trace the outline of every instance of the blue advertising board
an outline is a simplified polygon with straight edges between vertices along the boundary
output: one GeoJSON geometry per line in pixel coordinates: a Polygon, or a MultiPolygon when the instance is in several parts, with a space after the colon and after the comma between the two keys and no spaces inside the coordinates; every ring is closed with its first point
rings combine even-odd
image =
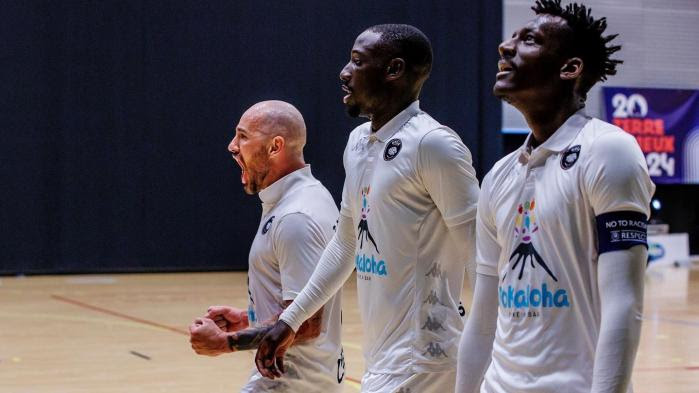
{"type": "Polygon", "coordinates": [[[614,87],[603,87],[606,121],[614,124],[635,136],[646,158],[651,178],[656,183],[664,184],[675,183],[699,183],[699,91],[691,90],[614,87]]]}

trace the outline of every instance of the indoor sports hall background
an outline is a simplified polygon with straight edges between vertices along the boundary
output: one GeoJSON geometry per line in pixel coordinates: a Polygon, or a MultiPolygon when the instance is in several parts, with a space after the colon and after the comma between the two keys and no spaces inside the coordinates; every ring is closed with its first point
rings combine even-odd
{"type": "MultiPolygon", "coordinates": [[[[357,34],[373,24],[390,22],[414,24],[430,37],[434,51],[433,71],[421,95],[421,107],[457,132],[470,149],[480,179],[498,159],[523,143],[527,125],[516,111],[491,95],[498,60],[497,45],[533,15],[526,0],[352,1],[136,1],[4,1],[0,2],[0,318],[6,322],[0,329],[0,393],[97,392],[228,392],[240,387],[252,366],[252,353],[238,354],[230,359],[197,357],[188,346],[186,326],[210,304],[222,303],[245,307],[247,255],[260,216],[259,198],[243,194],[238,169],[226,149],[242,111],[262,99],[281,99],[293,103],[304,115],[308,129],[307,162],[339,203],[343,176],[341,157],[349,131],[360,122],[345,115],[338,76],[357,34]]],[[[654,198],[643,336],[634,374],[635,392],[696,392],[699,385],[699,153],[699,46],[699,0],[587,0],[594,14],[608,16],[609,32],[620,34],[622,64],[617,75],[590,91],[588,112],[632,132],[643,149],[658,189],[654,198]]],[[[355,286],[352,279],[345,285],[344,341],[347,358],[347,392],[355,391],[363,365],[355,286]]],[[[464,290],[463,304],[469,304],[471,294],[464,290]]]]}

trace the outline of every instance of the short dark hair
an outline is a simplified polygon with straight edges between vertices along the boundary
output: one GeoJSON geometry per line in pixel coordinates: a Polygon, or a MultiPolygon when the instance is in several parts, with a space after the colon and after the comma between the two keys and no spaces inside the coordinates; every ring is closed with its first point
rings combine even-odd
{"type": "Polygon", "coordinates": [[[379,24],[366,29],[378,33],[382,36],[377,43],[377,46],[386,51],[386,54],[391,57],[399,57],[404,59],[406,63],[406,68],[421,77],[429,74],[431,70],[433,54],[431,44],[426,35],[416,27],[405,24],[379,24]]]}
{"type": "Polygon", "coordinates": [[[561,0],[537,0],[532,9],[537,15],[546,14],[560,17],[565,20],[572,31],[571,37],[573,41],[567,43],[566,47],[570,48],[571,53],[580,57],[584,62],[583,74],[579,85],[584,96],[593,85],[600,81],[605,81],[608,75],[616,75],[616,66],[624,61],[609,58],[611,55],[621,49],[621,45],[606,45],[619,35],[617,34],[602,36],[607,27],[606,18],[594,19],[591,15],[591,9],[582,4],[574,3],[566,5],[564,9],[561,5],[561,0]]]}

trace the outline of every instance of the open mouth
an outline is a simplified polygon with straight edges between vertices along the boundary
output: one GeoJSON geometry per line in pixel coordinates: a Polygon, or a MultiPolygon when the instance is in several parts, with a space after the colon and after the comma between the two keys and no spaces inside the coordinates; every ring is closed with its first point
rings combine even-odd
{"type": "Polygon", "coordinates": [[[504,60],[500,60],[498,63],[498,70],[497,77],[500,77],[505,75],[515,70],[511,63],[508,62],[504,60]]]}
{"type": "Polygon", "coordinates": [[[343,98],[343,103],[347,103],[352,93],[351,89],[346,85],[344,83],[340,85],[342,86],[341,87],[344,92],[347,93],[343,98]]]}
{"type": "Polygon", "coordinates": [[[247,170],[246,171],[245,166],[242,161],[242,160],[239,155],[233,155],[233,157],[235,161],[239,166],[241,170],[241,182],[243,186],[247,185],[247,184],[249,180],[247,170]]]}

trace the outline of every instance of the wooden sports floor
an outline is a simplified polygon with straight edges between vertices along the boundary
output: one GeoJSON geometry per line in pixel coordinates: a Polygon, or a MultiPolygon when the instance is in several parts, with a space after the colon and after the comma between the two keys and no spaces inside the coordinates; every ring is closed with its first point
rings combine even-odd
{"type": "MultiPolygon", "coordinates": [[[[0,393],[159,393],[233,393],[242,386],[253,366],[253,353],[238,353],[212,358],[195,355],[189,346],[187,328],[192,319],[203,314],[209,305],[224,304],[246,308],[246,273],[175,273],[160,274],[0,277],[0,393]]],[[[699,271],[685,268],[669,268],[649,273],[646,279],[645,313],[641,345],[633,378],[635,393],[699,392],[699,271]]],[[[343,340],[347,365],[345,392],[357,392],[364,364],[360,352],[361,333],[356,300],[355,281],[353,277],[345,286],[343,340]]],[[[470,293],[463,292],[464,304],[470,304],[470,293]]]]}

